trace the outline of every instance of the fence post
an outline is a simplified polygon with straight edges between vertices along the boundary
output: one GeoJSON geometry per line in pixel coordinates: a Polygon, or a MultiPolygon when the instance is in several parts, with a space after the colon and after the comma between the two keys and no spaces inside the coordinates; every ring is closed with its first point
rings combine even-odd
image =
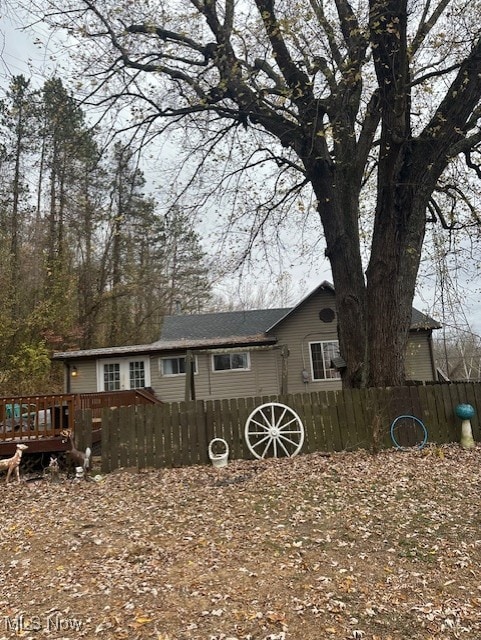
{"type": "Polygon", "coordinates": [[[75,423],[74,432],[74,436],[75,444],[78,449],[83,451],[88,447],[92,447],[92,410],[76,410],[75,412],[74,425],[75,423]]]}
{"type": "Polygon", "coordinates": [[[112,461],[112,429],[113,411],[109,411],[107,408],[102,411],[102,422],[101,420],[102,428],[101,451],[101,469],[103,473],[108,473],[112,471],[116,468],[116,462],[114,468],[112,461]]]}

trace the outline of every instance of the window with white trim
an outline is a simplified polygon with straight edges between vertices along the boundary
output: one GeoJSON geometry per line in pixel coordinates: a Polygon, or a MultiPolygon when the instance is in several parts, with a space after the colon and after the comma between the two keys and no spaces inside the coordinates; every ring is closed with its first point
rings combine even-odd
{"type": "Polygon", "coordinates": [[[145,377],[145,365],[143,360],[138,361],[133,361],[129,362],[130,384],[130,389],[146,388],[145,377]]]}
{"type": "Polygon", "coordinates": [[[103,365],[103,391],[113,391],[120,390],[120,363],[108,363],[103,365]]]}
{"type": "Polygon", "coordinates": [[[212,357],[212,367],[213,371],[242,370],[250,370],[250,360],[248,352],[240,352],[238,353],[234,353],[214,354],[212,357]]]}
{"type": "MultiPolygon", "coordinates": [[[[168,376],[185,375],[185,368],[186,356],[176,356],[178,357],[160,358],[160,369],[163,376],[168,376]]],[[[197,373],[197,362],[194,356],[194,373],[197,373]]]]}
{"type": "Polygon", "coordinates": [[[329,341],[313,342],[309,344],[310,350],[311,367],[312,375],[312,380],[322,380],[339,379],[340,375],[339,371],[331,366],[331,362],[333,358],[339,357],[339,344],[337,340],[333,341],[329,341]]]}

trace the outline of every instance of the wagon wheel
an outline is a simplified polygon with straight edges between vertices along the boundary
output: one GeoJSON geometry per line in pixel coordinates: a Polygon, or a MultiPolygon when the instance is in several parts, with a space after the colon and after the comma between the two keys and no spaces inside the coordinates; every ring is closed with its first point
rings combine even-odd
{"type": "Polygon", "coordinates": [[[285,405],[273,402],[264,404],[255,409],[248,417],[245,426],[245,437],[248,448],[254,457],[261,459],[271,455],[276,458],[282,456],[292,457],[298,454],[302,447],[304,440],[304,427],[298,415],[292,409],[285,405]]]}

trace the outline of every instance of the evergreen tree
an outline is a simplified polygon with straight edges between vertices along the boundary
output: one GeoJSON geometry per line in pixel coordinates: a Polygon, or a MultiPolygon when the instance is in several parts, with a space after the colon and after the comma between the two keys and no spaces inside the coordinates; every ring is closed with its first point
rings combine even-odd
{"type": "Polygon", "coordinates": [[[3,308],[10,320],[14,323],[16,316],[26,311],[19,306],[21,303],[18,283],[21,270],[21,247],[25,243],[28,208],[28,190],[26,172],[32,156],[32,148],[35,143],[35,94],[30,88],[30,82],[22,75],[12,78],[5,97],[0,103],[0,116],[4,143],[2,158],[3,187],[1,197],[1,216],[3,251],[5,259],[1,266],[5,277],[5,291],[8,295],[3,308]]]}
{"type": "Polygon", "coordinates": [[[211,284],[208,277],[208,268],[206,254],[202,247],[200,237],[195,228],[195,222],[180,207],[176,206],[167,213],[163,221],[163,250],[162,261],[164,266],[168,296],[166,303],[166,311],[168,315],[175,312],[178,303],[183,311],[193,313],[202,311],[211,299],[211,284]]]}
{"type": "Polygon", "coordinates": [[[4,313],[0,331],[0,393],[24,393],[61,390],[62,378],[48,368],[48,355],[53,349],[86,348],[153,341],[158,338],[163,316],[172,311],[175,299],[187,310],[198,310],[209,297],[210,287],[204,253],[188,217],[175,210],[166,216],[159,215],[157,202],[144,194],[145,179],[137,164],[137,155],[127,144],[117,143],[109,155],[101,153],[100,133],[88,126],[84,114],[58,78],[47,80],[41,91],[32,91],[28,80],[21,75],[13,80],[0,105],[0,124],[3,136],[0,155],[0,299],[4,313]]]}

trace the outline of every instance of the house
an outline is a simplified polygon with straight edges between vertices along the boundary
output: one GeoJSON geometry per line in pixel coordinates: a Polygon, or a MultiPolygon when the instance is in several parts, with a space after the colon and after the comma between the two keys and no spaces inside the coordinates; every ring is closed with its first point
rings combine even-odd
{"type": "MultiPolygon", "coordinates": [[[[330,283],[324,282],[294,307],[188,315],[174,315],[165,318],[160,340],[150,344],[54,353],[53,360],[65,362],[65,390],[72,393],[83,393],[149,387],[162,401],[171,402],[193,397],[200,399],[220,399],[236,397],[263,396],[341,388],[339,369],[343,361],[339,358],[334,287],[330,283]]],[[[435,320],[414,309],[407,351],[406,373],[409,380],[434,380],[436,376],[431,339],[432,330],[441,327],[435,320]]]]}

